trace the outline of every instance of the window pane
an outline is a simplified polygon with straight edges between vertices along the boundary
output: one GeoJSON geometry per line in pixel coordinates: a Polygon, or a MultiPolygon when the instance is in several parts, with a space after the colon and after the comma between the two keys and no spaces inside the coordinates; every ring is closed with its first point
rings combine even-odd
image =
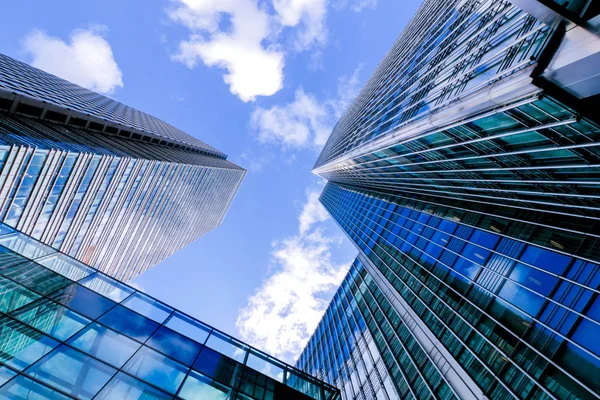
{"type": "Polygon", "coordinates": [[[38,293],[47,295],[70,284],[71,281],[33,262],[28,262],[10,266],[4,266],[0,267],[0,274],[1,274],[38,293]]]}
{"type": "Polygon", "coordinates": [[[207,346],[217,351],[222,354],[226,355],[231,358],[240,362],[243,362],[248,347],[232,338],[229,338],[217,332],[213,332],[206,343],[206,347],[207,346]]]}
{"type": "Polygon", "coordinates": [[[67,339],[92,321],[48,299],[42,299],[15,314],[16,318],[62,341],[67,339]]]}
{"type": "Polygon", "coordinates": [[[155,400],[172,399],[172,397],[167,394],[144,383],[132,377],[121,372],[119,372],[95,398],[95,400],[112,400],[116,399],[123,400],[155,400]]]}
{"type": "Polygon", "coordinates": [[[94,323],[68,342],[73,346],[87,353],[111,364],[117,367],[121,367],[138,349],[142,345],[137,342],[110,329],[96,323],[94,323]]]}
{"type": "Polygon", "coordinates": [[[158,328],[158,324],[140,315],[133,312],[122,306],[118,305],[103,316],[99,321],[119,332],[129,336],[142,342],[149,338],[152,333],[158,328]]]}
{"type": "Polygon", "coordinates": [[[498,294],[498,295],[527,313],[532,316],[536,316],[544,302],[545,299],[507,280],[504,285],[498,294]]]}
{"type": "Polygon", "coordinates": [[[5,366],[0,366],[0,386],[1,386],[8,381],[18,374],[5,366]]]}
{"type": "Polygon", "coordinates": [[[25,288],[1,276],[0,277],[0,312],[8,313],[36,300],[40,296],[25,288]]]}
{"type": "Polygon", "coordinates": [[[558,279],[545,273],[526,266],[522,264],[517,264],[511,273],[509,277],[543,295],[548,295],[557,283],[558,279]]]}
{"type": "Polygon", "coordinates": [[[94,269],[63,254],[59,253],[55,253],[40,259],[36,260],[36,262],[72,280],[77,281],[95,272],[94,269]]]}
{"type": "Polygon", "coordinates": [[[204,347],[201,351],[199,356],[194,364],[193,368],[207,376],[214,379],[219,382],[230,386],[235,387],[239,376],[239,371],[242,365],[230,358],[208,348],[204,347]]]}
{"type": "Polygon", "coordinates": [[[529,245],[524,252],[520,259],[525,262],[557,274],[562,274],[572,258],[547,250],[539,248],[535,246],[529,245]]]}
{"type": "Polygon", "coordinates": [[[165,325],[166,326],[198,342],[203,344],[211,331],[211,328],[182,314],[175,312],[169,319],[165,325]]]}
{"type": "Polygon", "coordinates": [[[133,289],[109,277],[102,274],[96,273],[80,281],[80,283],[96,292],[101,294],[117,302],[121,301],[133,293],[133,289]]]}
{"type": "Polygon", "coordinates": [[[185,366],[170,359],[146,347],[142,347],[126,365],[124,370],[135,375],[140,378],[170,393],[176,393],[188,370],[185,366]]]}
{"type": "Polygon", "coordinates": [[[113,307],[116,303],[104,297],[99,295],[88,289],[78,284],[73,284],[69,286],[51,296],[54,300],[72,309],[93,319],[97,318],[113,307]]]}
{"type": "Polygon", "coordinates": [[[1,245],[22,255],[30,259],[35,259],[56,252],[56,250],[35,240],[24,234],[17,232],[0,237],[0,245],[1,245]]]}
{"type": "Polygon", "coordinates": [[[165,305],[139,292],[137,292],[124,301],[123,305],[157,322],[163,323],[173,310],[165,305]]]}
{"type": "Polygon", "coordinates": [[[30,399],[33,400],[69,400],[69,398],[22,375],[21,374],[8,383],[0,388],[0,400],[30,399]]]}
{"type": "Polygon", "coordinates": [[[0,361],[18,370],[22,370],[49,352],[60,343],[27,326],[5,316],[0,319],[0,361]]]}
{"type": "Polygon", "coordinates": [[[152,347],[189,366],[193,363],[202,346],[199,344],[165,327],[161,327],[149,340],[147,344],[152,347]]]}
{"type": "Polygon", "coordinates": [[[110,379],[116,373],[115,369],[80,352],[63,345],[61,345],[55,350],[36,363],[26,371],[30,375],[46,383],[51,386],[58,388],[74,396],[83,399],[91,399],[110,379]]]}
{"type": "Polygon", "coordinates": [[[214,381],[192,370],[184,382],[180,391],[179,396],[187,400],[227,400],[230,392],[229,388],[214,381]]]}
{"type": "Polygon", "coordinates": [[[280,382],[283,382],[283,378],[284,366],[275,360],[270,360],[264,355],[251,350],[246,364],[249,367],[280,382]]]}

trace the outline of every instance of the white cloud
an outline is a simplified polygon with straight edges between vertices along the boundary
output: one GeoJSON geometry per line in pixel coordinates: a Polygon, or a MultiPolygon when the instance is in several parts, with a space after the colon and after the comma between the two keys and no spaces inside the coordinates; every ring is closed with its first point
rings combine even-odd
{"type": "Polygon", "coordinates": [[[103,26],[95,26],[87,29],[79,29],[72,32],[69,44],[59,38],[48,36],[45,32],[38,30],[31,31],[23,40],[23,50],[32,57],[31,65],[87,88],[101,93],[110,94],[118,87],[123,87],[122,73],[116,62],[110,45],[103,36],[107,28],[103,26]]]}
{"type": "Polygon", "coordinates": [[[286,27],[294,27],[299,26],[294,43],[296,50],[306,50],[317,46],[321,46],[325,44],[327,40],[327,31],[325,25],[325,21],[327,6],[327,0],[273,0],[273,6],[279,17],[279,22],[286,27]]]}
{"type": "Polygon", "coordinates": [[[341,77],[338,83],[337,97],[327,99],[321,102],[316,99],[314,95],[307,93],[301,88],[296,91],[293,102],[281,106],[277,105],[267,109],[259,107],[254,110],[251,117],[251,126],[257,135],[258,140],[262,143],[272,143],[281,145],[285,149],[291,149],[312,148],[319,149],[324,145],[335,123],[349,105],[358,92],[360,82],[358,77],[361,69],[360,65],[350,77],[341,77]]]}
{"type": "Polygon", "coordinates": [[[268,277],[249,299],[247,305],[240,312],[236,325],[242,339],[273,355],[292,363],[300,353],[321,319],[335,291],[343,279],[349,267],[349,263],[337,263],[333,261],[332,248],[341,242],[340,237],[326,235],[323,223],[326,219],[326,212],[318,202],[318,191],[312,190],[307,193],[307,201],[299,218],[299,230],[297,235],[274,242],[272,256],[274,273],[268,277]]]}
{"type": "Polygon", "coordinates": [[[283,71],[284,59],[283,54],[272,46],[265,46],[263,43],[272,32],[268,13],[257,5],[255,0],[176,0],[177,6],[169,14],[171,19],[186,26],[192,32],[187,40],[181,41],[178,52],[172,58],[192,68],[201,60],[208,66],[217,66],[226,70],[224,81],[230,86],[230,91],[245,102],[252,101],[258,96],[269,96],[280,90],[283,84],[283,71]],[[229,26],[223,27],[227,21],[229,21],[229,26]],[[230,20],[224,20],[225,15],[230,20]]]}
{"type": "Polygon", "coordinates": [[[334,7],[339,10],[349,6],[352,11],[357,13],[362,11],[367,8],[374,9],[377,5],[378,0],[336,0],[332,3],[334,7]]]}

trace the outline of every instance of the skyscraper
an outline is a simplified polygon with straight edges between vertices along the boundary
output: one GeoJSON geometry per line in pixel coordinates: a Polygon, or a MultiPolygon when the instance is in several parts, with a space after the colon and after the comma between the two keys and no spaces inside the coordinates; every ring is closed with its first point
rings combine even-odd
{"type": "Polygon", "coordinates": [[[339,400],[339,390],[227,335],[20,232],[0,223],[0,399],[61,399],[151,400],[158,399],[218,400],[234,399],[247,400],[339,400]]]}
{"type": "Polygon", "coordinates": [[[245,170],[228,161],[226,155],[161,120],[6,56],[0,54],[0,221],[57,249],[97,268],[120,280],[131,279],[208,232],[221,223],[245,175],[245,170]]]}
{"type": "Polygon", "coordinates": [[[320,200],[360,252],[296,365],[342,389],[344,399],[449,398],[589,399],[600,398],[600,223],[600,119],[597,112],[600,101],[600,16],[597,2],[513,1],[454,1],[426,0],[335,128],[318,159],[314,172],[329,180],[320,200]]]}

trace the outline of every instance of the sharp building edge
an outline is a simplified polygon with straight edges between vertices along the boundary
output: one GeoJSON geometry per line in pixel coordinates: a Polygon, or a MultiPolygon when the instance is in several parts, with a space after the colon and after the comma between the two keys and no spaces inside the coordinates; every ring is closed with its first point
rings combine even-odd
{"type": "Polygon", "coordinates": [[[359,254],[298,361],[296,366],[342,389],[342,399],[596,399],[600,397],[600,121],[600,11],[597,1],[544,1],[426,0],[334,129],[316,163],[314,172],[328,180],[320,201],[358,249],[359,254]]]}

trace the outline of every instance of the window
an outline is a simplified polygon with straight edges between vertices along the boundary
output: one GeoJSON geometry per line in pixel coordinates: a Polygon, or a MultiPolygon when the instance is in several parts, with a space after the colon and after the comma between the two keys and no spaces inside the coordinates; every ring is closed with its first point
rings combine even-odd
{"type": "Polygon", "coordinates": [[[49,294],[70,284],[71,281],[33,262],[29,262],[8,266],[0,267],[0,274],[15,281],[31,290],[44,295],[49,294]]]}
{"type": "Polygon", "coordinates": [[[61,345],[56,349],[35,364],[26,371],[28,374],[50,385],[81,399],[91,399],[110,379],[116,373],[115,369],[80,352],[64,345],[61,345]]]}
{"type": "Polygon", "coordinates": [[[241,364],[226,356],[220,354],[206,347],[203,348],[194,364],[193,368],[207,376],[212,378],[221,383],[234,387],[239,376],[239,369],[241,368],[241,364]]]}
{"type": "Polygon", "coordinates": [[[95,272],[92,268],[73,259],[65,255],[59,253],[55,253],[46,257],[36,260],[36,262],[55,272],[56,272],[74,281],[77,281],[90,275],[95,272]]]}
{"type": "Polygon", "coordinates": [[[0,312],[8,313],[36,300],[40,296],[25,288],[1,276],[0,277],[0,312]]]}
{"type": "Polygon", "coordinates": [[[160,327],[148,341],[147,344],[152,347],[189,366],[192,365],[202,346],[178,333],[171,330],[165,327],[160,327]]]}
{"type": "Polygon", "coordinates": [[[247,351],[247,346],[233,339],[223,335],[217,332],[213,332],[210,336],[205,345],[231,358],[240,362],[243,362],[247,351]]]}
{"type": "Polygon", "coordinates": [[[560,275],[564,272],[571,259],[570,257],[563,255],[531,245],[528,245],[520,259],[527,263],[541,268],[560,275]]]}
{"type": "Polygon", "coordinates": [[[21,310],[14,316],[24,322],[50,335],[59,340],[64,341],[80,330],[91,321],[75,312],[47,299],[42,299],[21,310]]]}
{"type": "Polygon", "coordinates": [[[2,351],[0,353],[0,361],[18,370],[22,370],[45,355],[60,343],[43,334],[17,321],[11,319],[5,316],[0,319],[0,342],[2,351]]]}
{"type": "Polygon", "coordinates": [[[182,314],[175,312],[168,320],[165,326],[166,326],[200,343],[204,343],[209,334],[210,334],[211,328],[182,314]]]}
{"type": "Polygon", "coordinates": [[[138,350],[141,345],[137,342],[110,329],[96,323],[94,323],[68,342],[73,346],[112,365],[119,367],[123,366],[128,359],[138,350]]]}
{"type": "Polygon", "coordinates": [[[129,362],[125,365],[124,370],[170,393],[176,393],[186,374],[189,369],[183,365],[160,354],[144,346],[139,350],[129,362]]]}
{"type": "Polygon", "coordinates": [[[109,277],[99,273],[95,273],[80,281],[80,283],[96,292],[101,294],[109,298],[114,301],[119,302],[126,298],[134,292],[133,289],[109,277]]]}
{"type": "Polygon", "coordinates": [[[17,373],[10,369],[4,366],[0,366],[0,386],[4,385],[5,383],[14,377],[17,373]]]}
{"type": "Polygon", "coordinates": [[[68,397],[61,394],[26,377],[22,375],[19,375],[5,385],[0,388],[0,400],[30,399],[57,400],[70,400],[68,397]]]}
{"type": "Polygon", "coordinates": [[[142,342],[149,338],[152,333],[158,328],[158,324],[140,315],[133,312],[122,306],[118,305],[100,318],[99,322],[100,322],[114,329],[119,332],[129,336],[142,342]]]}
{"type": "Polygon", "coordinates": [[[139,292],[136,292],[122,303],[125,306],[157,322],[162,323],[171,313],[173,309],[139,292]]]}
{"type": "Polygon", "coordinates": [[[51,296],[54,300],[92,319],[96,319],[115,305],[113,301],[101,296],[86,288],[78,284],[74,283],[51,296]]]}
{"type": "Polygon", "coordinates": [[[119,372],[102,390],[95,398],[95,400],[112,400],[116,399],[123,400],[163,400],[172,399],[172,397],[167,394],[144,383],[126,374],[119,372]]]}

